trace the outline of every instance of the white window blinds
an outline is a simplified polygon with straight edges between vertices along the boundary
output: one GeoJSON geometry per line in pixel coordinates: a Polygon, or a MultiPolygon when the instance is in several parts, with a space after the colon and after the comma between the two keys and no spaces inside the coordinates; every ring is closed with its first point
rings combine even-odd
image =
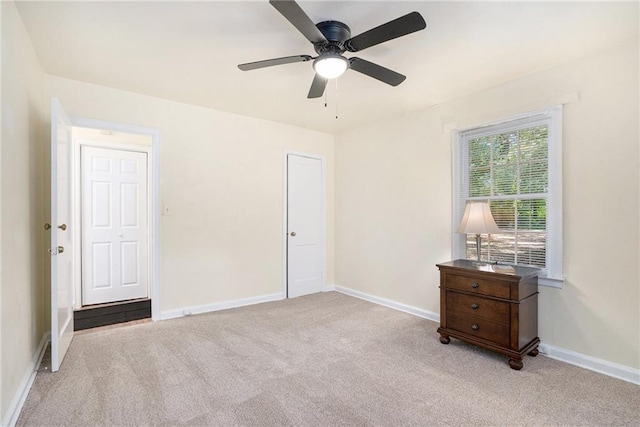
{"type": "MultiPolygon", "coordinates": [[[[500,123],[466,130],[458,134],[455,159],[455,178],[454,229],[462,218],[467,201],[488,201],[496,223],[502,232],[483,239],[480,259],[540,267],[545,269],[545,274],[560,277],[561,265],[561,183],[558,179],[561,164],[560,127],[561,112],[559,107],[500,123]]],[[[454,237],[454,249],[458,257],[476,259],[475,235],[454,237]]]]}

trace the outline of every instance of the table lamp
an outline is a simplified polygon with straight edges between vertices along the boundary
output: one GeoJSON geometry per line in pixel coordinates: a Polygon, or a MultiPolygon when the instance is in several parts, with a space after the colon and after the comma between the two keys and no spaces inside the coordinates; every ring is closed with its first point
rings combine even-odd
{"type": "Polygon", "coordinates": [[[456,232],[462,234],[476,234],[476,239],[477,257],[479,263],[481,260],[481,234],[493,234],[501,232],[496,223],[491,213],[489,205],[487,202],[479,202],[472,201],[467,202],[464,214],[459,226],[456,232]]]}

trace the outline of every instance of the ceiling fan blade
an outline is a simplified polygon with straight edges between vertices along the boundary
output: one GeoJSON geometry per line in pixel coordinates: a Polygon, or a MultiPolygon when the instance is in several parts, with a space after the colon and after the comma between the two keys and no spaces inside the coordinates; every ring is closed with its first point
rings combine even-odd
{"type": "Polygon", "coordinates": [[[348,40],[345,43],[346,48],[351,52],[356,52],[367,48],[426,28],[426,24],[422,16],[417,12],[412,12],[408,14],[367,31],[348,40]]]}
{"type": "Polygon", "coordinates": [[[315,24],[294,0],[269,0],[270,4],[275,8],[308,39],[311,43],[319,43],[327,41],[325,37],[315,24]]]}
{"type": "Polygon", "coordinates": [[[242,64],[238,65],[239,70],[247,71],[262,68],[279,65],[292,63],[299,62],[305,62],[313,59],[314,58],[308,55],[296,55],[298,56],[293,56],[277,58],[247,63],[242,64]]]}
{"type": "Polygon", "coordinates": [[[310,89],[307,98],[318,98],[322,96],[325,90],[328,80],[316,73],[310,89]]]}
{"type": "Polygon", "coordinates": [[[403,82],[406,78],[406,76],[371,62],[355,57],[349,59],[351,69],[369,76],[392,86],[396,86],[403,82]]]}

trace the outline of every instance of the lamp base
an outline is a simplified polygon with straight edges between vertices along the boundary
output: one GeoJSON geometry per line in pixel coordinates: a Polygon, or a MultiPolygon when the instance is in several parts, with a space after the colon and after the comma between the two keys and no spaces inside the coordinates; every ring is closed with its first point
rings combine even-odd
{"type": "Polygon", "coordinates": [[[476,234],[476,243],[477,257],[477,261],[480,262],[481,262],[481,236],[480,234],[476,234]]]}
{"type": "Polygon", "coordinates": [[[472,266],[477,267],[484,267],[488,266],[495,265],[495,263],[484,261],[471,260],[471,262],[472,266]]]}

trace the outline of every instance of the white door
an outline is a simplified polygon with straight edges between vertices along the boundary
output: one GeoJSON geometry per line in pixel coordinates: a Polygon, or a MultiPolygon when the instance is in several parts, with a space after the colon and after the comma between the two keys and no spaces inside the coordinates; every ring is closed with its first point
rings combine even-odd
{"type": "Polygon", "coordinates": [[[148,220],[147,197],[147,153],[82,146],[81,150],[82,198],[82,304],[87,305],[148,297],[148,220]]]}
{"type": "Polygon", "coordinates": [[[73,229],[71,221],[71,123],[57,100],[53,97],[51,111],[51,247],[49,251],[51,255],[51,360],[53,373],[58,371],[61,363],[72,341],[74,328],[73,323],[73,251],[71,234],[73,229]]]}
{"type": "Polygon", "coordinates": [[[298,155],[288,154],[287,159],[287,220],[288,224],[287,261],[287,294],[290,298],[322,291],[324,270],[323,197],[323,183],[322,160],[298,155]]]}

